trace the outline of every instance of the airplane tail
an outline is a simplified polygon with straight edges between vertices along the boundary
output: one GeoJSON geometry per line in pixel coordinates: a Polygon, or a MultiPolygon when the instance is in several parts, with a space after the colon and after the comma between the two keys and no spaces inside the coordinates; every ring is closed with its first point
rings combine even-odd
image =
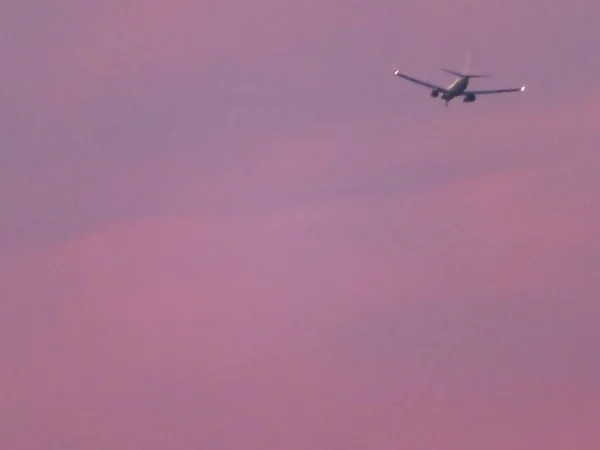
{"type": "Polygon", "coordinates": [[[442,68],[443,71],[449,73],[458,77],[469,78],[475,78],[490,77],[494,75],[489,74],[464,74],[453,70],[442,68]]]}

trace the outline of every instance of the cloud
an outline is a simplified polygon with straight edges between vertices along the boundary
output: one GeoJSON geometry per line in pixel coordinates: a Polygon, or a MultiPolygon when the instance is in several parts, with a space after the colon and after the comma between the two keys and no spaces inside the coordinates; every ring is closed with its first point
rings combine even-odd
{"type": "MultiPolygon", "coordinates": [[[[596,383],[584,375],[599,370],[571,351],[588,347],[583,339],[596,329],[586,321],[595,311],[594,269],[581,258],[599,254],[593,238],[597,228],[586,208],[586,182],[564,189],[574,174],[554,164],[541,171],[521,170],[472,178],[405,201],[400,196],[320,200],[299,207],[224,216],[209,214],[127,221],[97,228],[80,237],[3,266],[2,313],[10,339],[3,340],[5,403],[14,412],[4,421],[15,441],[43,438],[52,444],[99,446],[105,441],[124,447],[160,448],[174,432],[175,442],[235,446],[245,442],[250,449],[271,443],[302,449],[318,444],[373,442],[382,446],[401,438],[417,444],[432,423],[437,431],[426,440],[428,446],[444,435],[472,436],[461,420],[480,424],[488,434],[498,434],[518,411],[546,411],[521,432],[528,439],[565,416],[548,406],[557,401],[579,408],[585,418],[591,410],[584,393],[596,383]],[[522,359],[519,348],[544,353],[549,340],[564,346],[545,357],[522,359]],[[546,397],[562,381],[580,385],[570,396],[546,397]],[[549,176],[558,176],[555,197],[541,186],[549,176]],[[545,380],[540,387],[523,376],[533,373],[545,380]],[[578,284],[582,289],[575,299],[569,294],[578,284]],[[555,369],[568,360],[573,369],[555,369]],[[39,422],[43,428],[24,437],[39,422]],[[546,309],[549,301],[561,314],[546,309]]],[[[581,426],[580,431],[593,439],[590,427],[581,426]]]]}
{"type": "Polygon", "coordinates": [[[0,182],[0,196],[9,219],[3,223],[6,249],[16,249],[55,241],[103,224],[135,217],[154,217],[172,214],[185,215],[203,212],[227,214],[297,208],[301,205],[333,198],[351,201],[354,196],[369,198],[401,196],[402,201],[425,192],[438,190],[461,180],[492,174],[563,163],[568,176],[568,164],[575,164],[588,178],[594,164],[596,96],[590,95],[559,107],[516,106],[495,111],[490,104],[474,105],[485,110],[485,115],[461,109],[427,117],[389,117],[381,120],[352,118],[334,125],[315,123],[289,130],[274,130],[249,135],[243,140],[216,145],[188,124],[173,125],[160,139],[154,134],[110,142],[94,141],[58,159],[46,155],[47,162],[33,165],[25,177],[7,170],[0,182]],[[40,215],[52,216],[53,220],[37,221],[40,215]]]}

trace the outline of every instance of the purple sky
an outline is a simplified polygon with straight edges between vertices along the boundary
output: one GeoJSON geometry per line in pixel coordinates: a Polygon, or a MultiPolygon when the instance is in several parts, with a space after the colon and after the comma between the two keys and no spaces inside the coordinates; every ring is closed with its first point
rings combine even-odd
{"type": "Polygon", "coordinates": [[[599,134],[600,101],[597,21],[600,5],[595,1],[434,2],[308,0],[294,3],[278,1],[107,0],[102,2],[5,0],[0,7],[0,206],[0,447],[13,450],[136,450],[183,449],[218,450],[399,450],[597,450],[600,446],[600,343],[599,134]],[[470,51],[472,72],[494,72],[495,78],[472,81],[478,88],[529,85],[525,94],[490,96],[467,105],[456,99],[446,108],[426,90],[392,76],[393,67],[433,82],[450,83],[441,66],[461,70],[470,51]]]}

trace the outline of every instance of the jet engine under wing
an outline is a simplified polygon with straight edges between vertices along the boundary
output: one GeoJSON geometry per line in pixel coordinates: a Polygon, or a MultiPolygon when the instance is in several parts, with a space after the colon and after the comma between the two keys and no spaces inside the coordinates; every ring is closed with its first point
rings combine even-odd
{"type": "Polygon", "coordinates": [[[402,74],[397,70],[393,73],[397,76],[400,77],[417,84],[436,90],[440,92],[447,92],[447,89],[433,84],[428,82],[427,82],[402,74]]]}
{"type": "Polygon", "coordinates": [[[481,90],[465,91],[462,95],[467,95],[472,94],[476,95],[491,94],[500,93],[517,92],[521,92],[525,90],[525,86],[523,86],[519,88],[499,89],[493,90],[481,90]]]}

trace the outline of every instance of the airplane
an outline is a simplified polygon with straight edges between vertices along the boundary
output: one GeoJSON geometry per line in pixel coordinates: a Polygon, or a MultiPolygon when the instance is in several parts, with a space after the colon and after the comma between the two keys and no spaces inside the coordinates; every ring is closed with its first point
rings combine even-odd
{"type": "Polygon", "coordinates": [[[432,89],[430,96],[436,98],[441,94],[440,98],[445,101],[445,107],[453,99],[457,97],[464,96],[463,101],[468,103],[475,101],[477,95],[514,92],[522,92],[526,89],[524,85],[519,88],[514,88],[490,90],[467,90],[470,79],[475,78],[489,77],[490,75],[463,74],[452,70],[443,68],[442,71],[449,73],[457,77],[455,81],[446,88],[402,74],[397,70],[393,71],[395,75],[412,82],[432,89]]]}

